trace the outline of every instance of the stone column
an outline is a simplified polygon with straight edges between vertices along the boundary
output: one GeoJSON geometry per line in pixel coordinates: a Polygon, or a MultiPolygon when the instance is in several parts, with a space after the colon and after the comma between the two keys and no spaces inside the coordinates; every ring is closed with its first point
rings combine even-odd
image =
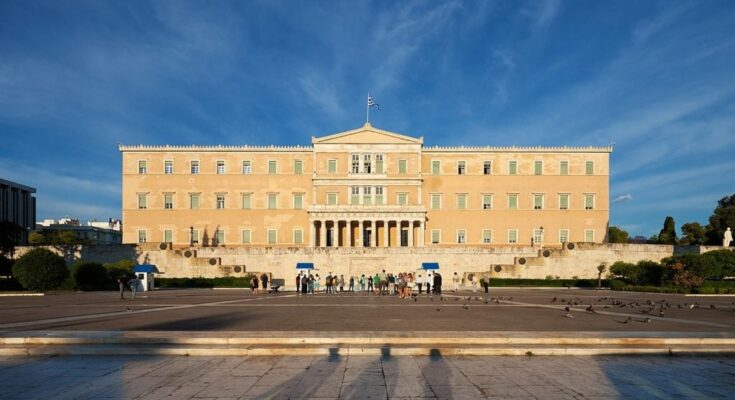
{"type": "Polygon", "coordinates": [[[346,220],[347,237],[347,242],[345,247],[353,247],[354,232],[353,231],[351,224],[352,221],[348,220],[347,222],[346,220]]]}
{"type": "Polygon", "coordinates": [[[356,239],[356,243],[357,247],[363,247],[364,241],[363,243],[364,225],[364,220],[360,220],[358,225],[358,229],[359,231],[356,239]]]}
{"type": "Polygon", "coordinates": [[[408,223],[408,247],[414,247],[413,238],[413,222],[415,221],[409,220],[408,223]]]}
{"type": "Polygon", "coordinates": [[[373,247],[377,247],[377,221],[375,220],[371,220],[371,229],[370,246],[373,247]]]}
{"type": "Polygon", "coordinates": [[[326,227],[326,220],[321,220],[320,223],[320,247],[326,247],[326,238],[327,234],[326,227]]]}
{"type": "Polygon", "coordinates": [[[422,219],[419,223],[418,242],[418,247],[424,247],[425,245],[425,223],[422,219]]]}
{"type": "Polygon", "coordinates": [[[339,241],[339,220],[334,220],[333,222],[332,247],[338,247],[339,241]]]}
{"type": "Polygon", "coordinates": [[[315,247],[316,243],[316,228],[315,221],[311,220],[310,223],[311,227],[310,228],[310,245],[312,248],[315,247]]]}
{"type": "Polygon", "coordinates": [[[389,247],[389,222],[390,221],[386,220],[384,221],[383,222],[384,226],[383,239],[383,246],[385,247],[389,247]]]}

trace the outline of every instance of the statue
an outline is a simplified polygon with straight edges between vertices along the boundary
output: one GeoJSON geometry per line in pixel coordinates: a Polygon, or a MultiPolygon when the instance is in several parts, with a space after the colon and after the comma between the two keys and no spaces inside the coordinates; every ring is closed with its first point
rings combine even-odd
{"type": "Polygon", "coordinates": [[[728,227],[724,234],[723,241],[723,246],[725,247],[729,247],[731,242],[733,241],[733,239],[731,229],[732,228],[728,227]]]}

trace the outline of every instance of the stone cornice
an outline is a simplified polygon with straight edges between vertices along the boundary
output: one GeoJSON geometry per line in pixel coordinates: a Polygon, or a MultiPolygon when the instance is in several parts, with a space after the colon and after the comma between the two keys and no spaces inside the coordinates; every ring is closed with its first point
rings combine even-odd
{"type": "Polygon", "coordinates": [[[314,150],[312,146],[275,146],[271,145],[267,146],[231,145],[202,146],[194,145],[179,146],[175,145],[127,145],[119,144],[119,152],[135,152],[139,151],[152,152],[193,152],[197,151],[206,152],[225,152],[236,151],[259,152],[306,152],[310,153],[314,150]]]}
{"type": "Polygon", "coordinates": [[[464,153],[487,152],[513,152],[536,153],[560,152],[561,153],[611,153],[613,150],[613,146],[555,146],[551,147],[537,146],[429,146],[421,148],[423,153],[464,153]]]}

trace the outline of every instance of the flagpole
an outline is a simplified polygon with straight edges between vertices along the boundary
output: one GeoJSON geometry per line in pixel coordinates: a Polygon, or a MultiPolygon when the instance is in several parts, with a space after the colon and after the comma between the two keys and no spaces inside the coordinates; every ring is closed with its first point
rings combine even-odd
{"type": "Polygon", "coordinates": [[[366,124],[369,123],[369,107],[370,109],[369,100],[370,96],[368,91],[368,97],[366,101],[366,124]]]}

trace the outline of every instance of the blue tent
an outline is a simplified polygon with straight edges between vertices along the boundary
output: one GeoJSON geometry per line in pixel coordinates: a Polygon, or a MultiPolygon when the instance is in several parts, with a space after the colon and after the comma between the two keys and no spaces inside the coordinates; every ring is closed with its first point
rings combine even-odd
{"type": "Polygon", "coordinates": [[[133,271],[135,273],[159,273],[155,265],[149,264],[141,264],[143,265],[138,265],[134,266],[133,271]]]}
{"type": "Polygon", "coordinates": [[[439,264],[435,262],[426,262],[422,263],[422,269],[427,270],[438,270],[439,268],[439,264]]]}
{"type": "Polygon", "coordinates": [[[308,270],[314,269],[314,265],[313,263],[301,262],[296,264],[296,269],[310,269],[308,270]]]}

